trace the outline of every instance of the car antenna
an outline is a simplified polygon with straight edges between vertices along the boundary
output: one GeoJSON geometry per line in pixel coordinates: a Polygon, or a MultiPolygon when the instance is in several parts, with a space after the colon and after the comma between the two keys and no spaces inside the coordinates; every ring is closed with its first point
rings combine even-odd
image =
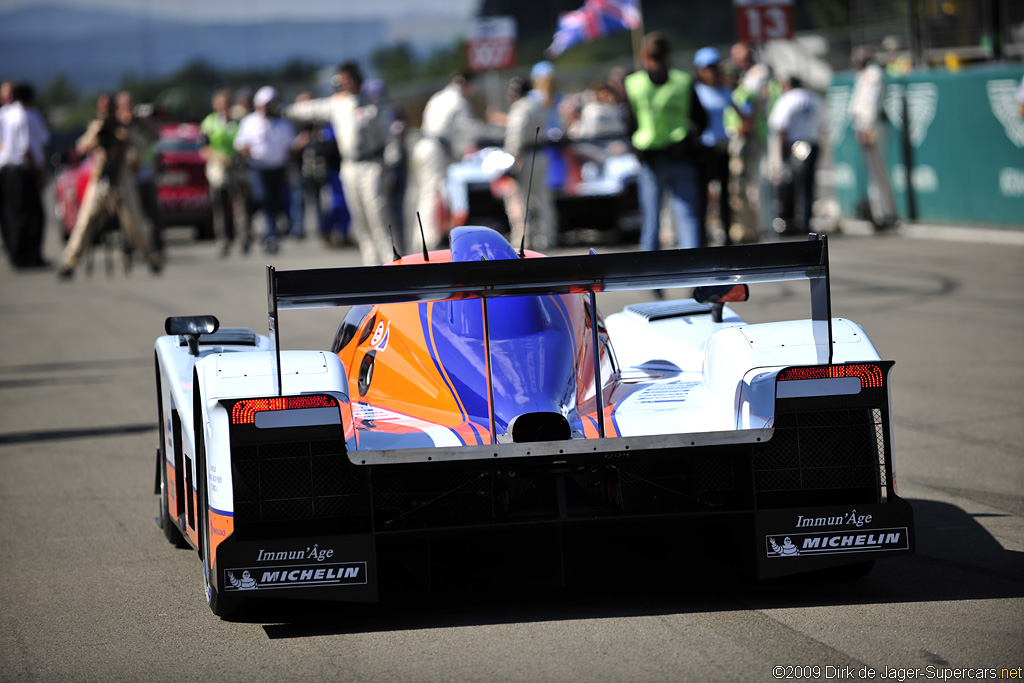
{"type": "Polygon", "coordinates": [[[525,258],[525,241],[528,227],[529,203],[530,195],[532,188],[532,181],[536,155],[537,153],[540,128],[538,125],[535,132],[535,143],[533,149],[533,153],[531,157],[531,163],[530,176],[528,182],[528,188],[526,200],[526,205],[524,213],[524,220],[523,233],[519,253],[521,259],[525,258]]]}
{"type": "Polygon", "coordinates": [[[423,257],[425,262],[429,262],[429,258],[422,222],[419,210],[416,214],[419,225],[419,230],[420,230],[423,253],[423,257]]]}
{"type": "Polygon", "coordinates": [[[395,261],[401,261],[401,256],[397,250],[396,246],[395,246],[392,228],[392,224],[388,223],[389,234],[393,251],[393,256],[395,261]]]}

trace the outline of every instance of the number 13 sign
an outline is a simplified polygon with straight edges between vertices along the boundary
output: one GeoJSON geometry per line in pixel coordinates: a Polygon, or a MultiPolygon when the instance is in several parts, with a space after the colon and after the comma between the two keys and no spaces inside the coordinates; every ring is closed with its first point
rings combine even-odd
{"type": "Polygon", "coordinates": [[[741,42],[760,43],[770,40],[792,39],[793,35],[792,10],[793,0],[771,0],[767,1],[749,0],[734,0],[735,16],[738,38],[741,42]]]}

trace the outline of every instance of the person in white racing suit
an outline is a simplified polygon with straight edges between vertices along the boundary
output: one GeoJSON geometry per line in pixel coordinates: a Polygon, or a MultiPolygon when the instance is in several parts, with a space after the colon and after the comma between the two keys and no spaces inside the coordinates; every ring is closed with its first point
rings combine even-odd
{"type": "Polygon", "coordinates": [[[851,124],[863,156],[871,187],[877,196],[877,205],[869,199],[871,219],[880,228],[892,228],[897,222],[897,211],[884,152],[888,146],[888,122],[885,117],[883,104],[886,90],[886,71],[875,61],[872,51],[864,45],[854,50],[852,61],[857,70],[857,76],[849,104],[851,124]]]}
{"type": "Polygon", "coordinates": [[[340,65],[333,82],[339,91],[334,96],[295,103],[285,109],[285,114],[290,118],[302,121],[329,121],[333,127],[341,157],[341,179],[352,216],[351,230],[359,245],[363,265],[379,265],[393,260],[393,250],[389,226],[392,220],[384,187],[384,152],[390,138],[389,120],[384,110],[369,101],[361,91],[363,80],[361,71],[356,63],[349,61],[340,65]]]}
{"type": "Polygon", "coordinates": [[[412,150],[412,166],[418,188],[418,196],[416,207],[422,221],[425,240],[428,248],[437,248],[444,241],[448,228],[443,190],[448,166],[461,158],[466,145],[474,138],[478,123],[470,101],[474,87],[472,71],[461,71],[455,74],[447,86],[430,97],[424,109],[420,136],[412,150]]]}
{"type": "Polygon", "coordinates": [[[511,242],[517,249],[522,241],[523,230],[526,229],[525,246],[539,250],[546,249],[557,245],[554,202],[546,182],[547,172],[546,154],[538,153],[538,130],[543,130],[547,113],[536,100],[527,96],[531,88],[530,82],[521,77],[515,76],[509,80],[508,95],[511,104],[508,112],[504,150],[515,159],[508,175],[512,182],[504,198],[506,211],[511,229],[511,242]]]}

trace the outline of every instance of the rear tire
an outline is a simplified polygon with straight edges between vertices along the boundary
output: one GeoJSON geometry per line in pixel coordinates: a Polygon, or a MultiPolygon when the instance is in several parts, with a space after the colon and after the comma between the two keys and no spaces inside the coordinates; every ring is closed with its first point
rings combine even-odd
{"type": "MultiPolygon", "coordinates": [[[[208,604],[214,614],[223,619],[228,618],[236,613],[238,609],[239,603],[238,599],[233,596],[228,596],[214,586],[214,579],[212,566],[205,557],[202,563],[204,578],[204,587],[208,604]]],[[[208,552],[208,547],[203,549],[208,552]]]]}
{"type": "Polygon", "coordinates": [[[178,548],[187,548],[189,545],[169,513],[169,503],[166,454],[165,452],[166,438],[164,417],[162,401],[162,388],[159,363],[155,363],[157,396],[159,444],[157,450],[156,477],[159,482],[159,512],[158,516],[159,524],[168,542],[178,548]]]}
{"type": "Polygon", "coordinates": [[[239,604],[238,597],[226,595],[216,588],[216,578],[210,546],[209,504],[205,444],[205,439],[199,435],[198,440],[197,476],[199,480],[199,513],[198,517],[199,549],[202,561],[205,594],[209,605],[214,614],[222,618],[228,618],[237,611],[239,604]]]}
{"type": "Polygon", "coordinates": [[[159,519],[160,525],[168,542],[177,548],[188,548],[189,545],[169,513],[169,503],[166,464],[161,456],[159,465],[160,469],[160,478],[159,519]]]}

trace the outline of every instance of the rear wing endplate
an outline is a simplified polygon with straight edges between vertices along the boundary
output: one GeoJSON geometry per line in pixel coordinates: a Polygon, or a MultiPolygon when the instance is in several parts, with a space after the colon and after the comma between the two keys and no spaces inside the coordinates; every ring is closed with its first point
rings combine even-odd
{"type": "MultiPolygon", "coordinates": [[[[277,271],[272,265],[267,266],[269,332],[275,351],[272,371],[276,393],[281,393],[279,311],[292,309],[482,298],[486,322],[486,300],[491,297],[589,293],[592,315],[596,316],[595,293],[667,288],[803,280],[810,280],[811,310],[820,363],[832,363],[832,338],[828,251],[827,238],[812,233],[807,242],[787,242],[680,250],[646,251],[477,262],[396,264],[381,266],[277,271]]],[[[596,323],[590,327],[596,338],[598,332],[596,323]]],[[[595,337],[593,347],[596,354],[599,346],[595,337]]]]}

